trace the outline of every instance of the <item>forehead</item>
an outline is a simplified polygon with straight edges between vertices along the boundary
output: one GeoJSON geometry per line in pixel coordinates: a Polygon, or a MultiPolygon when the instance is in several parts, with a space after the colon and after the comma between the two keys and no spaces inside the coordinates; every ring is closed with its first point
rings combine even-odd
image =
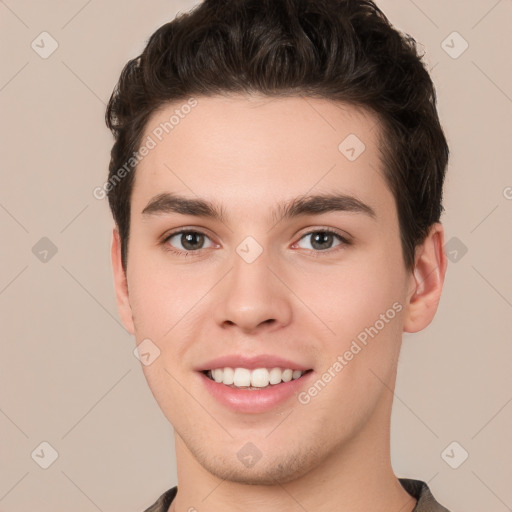
{"type": "Polygon", "coordinates": [[[383,177],[379,141],[379,125],[375,116],[353,106],[324,99],[304,97],[271,98],[262,96],[235,95],[231,96],[195,97],[194,101],[186,100],[165,105],[152,115],[147,124],[142,139],[142,146],[151,147],[137,166],[132,201],[132,212],[140,213],[151,198],[163,192],[171,192],[192,197],[200,197],[221,205],[230,204],[240,212],[261,212],[262,208],[271,208],[276,202],[307,194],[333,192],[348,194],[373,204],[375,209],[386,208],[393,199],[383,177]]]}

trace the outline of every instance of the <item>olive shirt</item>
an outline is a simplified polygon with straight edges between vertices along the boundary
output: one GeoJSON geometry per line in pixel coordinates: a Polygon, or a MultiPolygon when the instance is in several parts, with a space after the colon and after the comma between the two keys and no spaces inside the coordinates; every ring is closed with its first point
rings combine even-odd
{"type": "MultiPolygon", "coordinates": [[[[403,488],[412,496],[417,499],[417,503],[412,512],[449,512],[448,510],[437,502],[433,496],[429,488],[425,482],[417,480],[400,478],[399,480],[403,488]]],[[[143,512],[167,512],[171,504],[177,493],[177,487],[173,487],[167,491],[150,507],[143,512]]]]}

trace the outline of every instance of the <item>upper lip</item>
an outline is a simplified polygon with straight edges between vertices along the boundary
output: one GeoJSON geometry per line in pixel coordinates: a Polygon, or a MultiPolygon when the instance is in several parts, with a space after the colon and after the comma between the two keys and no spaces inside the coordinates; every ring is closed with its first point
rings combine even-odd
{"type": "Polygon", "coordinates": [[[197,371],[203,371],[227,367],[236,368],[244,368],[253,370],[259,368],[273,368],[277,367],[287,369],[306,371],[312,368],[278,356],[264,354],[249,357],[247,356],[232,354],[234,355],[226,355],[207,361],[196,368],[197,371]]]}

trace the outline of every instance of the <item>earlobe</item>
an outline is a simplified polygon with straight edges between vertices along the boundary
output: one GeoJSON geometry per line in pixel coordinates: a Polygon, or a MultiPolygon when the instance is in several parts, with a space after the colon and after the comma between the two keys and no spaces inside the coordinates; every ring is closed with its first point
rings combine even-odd
{"type": "Polygon", "coordinates": [[[111,252],[111,257],[117,305],[121,320],[126,330],[133,335],[134,333],[134,325],[132,312],[129,300],[128,286],[126,274],[122,265],[121,246],[121,241],[117,226],[113,230],[113,234],[111,252]]]}
{"type": "Polygon", "coordinates": [[[440,223],[436,223],[431,228],[428,235],[423,243],[417,247],[414,270],[411,276],[412,289],[408,293],[406,311],[404,319],[404,331],[411,333],[420,331],[429,325],[434,317],[439,303],[444,282],[447,264],[447,259],[443,249],[444,241],[444,229],[440,223]]]}

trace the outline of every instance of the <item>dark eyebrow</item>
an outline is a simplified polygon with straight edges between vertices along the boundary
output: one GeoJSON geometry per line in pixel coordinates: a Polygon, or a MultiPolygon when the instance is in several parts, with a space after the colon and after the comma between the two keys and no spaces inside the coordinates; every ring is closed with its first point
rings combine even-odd
{"type": "Polygon", "coordinates": [[[145,207],[142,212],[143,215],[155,215],[173,213],[202,217],[206,217],[215,219],[225,223],[226,217],[222,208],[220,208],[208,201],[201,199],[188,198],[174,194],[168,193],[162,193],[152,198],[145,207]]]}
{"type": "Polygon", "coordinates": [[[325,213],[339,211],[359,213],[367,215],[373,219],[376,219],[376,214],[373,208],[360,200],[352,196],[343,194],[322,194],[320,195],[314,195],[298,197],[284,204],[278,206],[272,214],[274,218],[278,217],[284,219],[296,217],[302,215],[319,215],[325,213]]]}
{"type": "MultiPolygon", "coordinates": [[[[367,215],[373,219],[377,218],[373,208],[353,196],[341,194],[322,194],[298,197],[283,204],[279,204],[272,214],[274,221],[306,215],[318,215],[329,212],[340,211],[359,213],[367,215]]],[[[189,198],[169,193],[162,193],[152,198],[142,211],[142,215],[155,215],[172,213],[211,218],[226,223],[226,217],[224,209],[206,200],[189,198]]]]}

